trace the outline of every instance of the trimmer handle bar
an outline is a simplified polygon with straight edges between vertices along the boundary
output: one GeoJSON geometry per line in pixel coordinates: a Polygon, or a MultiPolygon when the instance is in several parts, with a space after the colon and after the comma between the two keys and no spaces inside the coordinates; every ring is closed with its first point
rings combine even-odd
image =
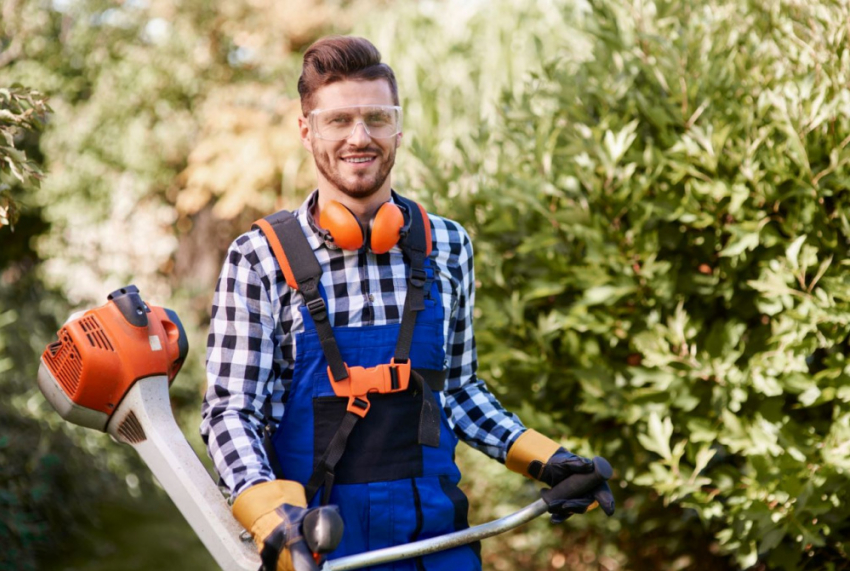
{"type": "MultiPolygon", "coordinates": [[[[572,475],[550,490],[546,489],[541,492],[541,499],[510,515],[490,522],[448,534],[411,543],[330,560],[324,563],[319,571],[344,571],[362,568],[425,555],[464,545],[503,533],[526,523],[547,512],[550,499],[576,498],[585,496],[611,477],[613,472],[611,465],[604,458],[596,456],[593,460],[594,470],[590,473],[572,475]]],[[[309,534],[314,531],[304,528],[303,533],[308,544],[311,540],[309,534]]],[[[332,531],[322,530],[322,534],[331,535],[332,531]]],[[[296,565],[295,571],[308,571],[307,567],[300,570],[296,565]]]]}

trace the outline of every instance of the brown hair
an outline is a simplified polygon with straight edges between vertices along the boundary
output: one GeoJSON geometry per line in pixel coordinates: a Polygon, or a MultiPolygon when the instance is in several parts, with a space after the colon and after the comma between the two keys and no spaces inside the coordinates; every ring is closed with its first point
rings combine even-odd
{"type": "Polygon", "coordinates": [[[381,62],[381,54],[373,44],[364,38],[349,36],[328,36],[317,41],[308,48],[304,55],[301,75],[298,81],[298,89],[301,99],[302,112],[305,116],[314,108],[313,95],[318,89],[326,85],[343,80],[353,80],[366,81],[384,79],[388,82],[392,93],[394,104],[399,104],[396,78],[391,68],[387,65],[381,62]]]}

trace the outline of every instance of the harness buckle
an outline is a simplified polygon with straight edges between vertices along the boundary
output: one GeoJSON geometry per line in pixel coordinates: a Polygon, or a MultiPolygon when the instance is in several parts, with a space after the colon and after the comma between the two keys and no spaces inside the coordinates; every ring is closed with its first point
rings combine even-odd
{"type": "Polygon", "coordinates": [[[412,268],[409,280],[412,285],[418,288],[423,288],[426,282],[427,278],[427,274],[423,268],[412,268]]]}
{"type": "Polygon", "coordinates": [[[327,319],[327,312],[326,305],[323,298],[319,297],[318,298],[311,300],[306,303],[309,312],[315,321],[323,321],[327,319]]]}
{"type": "Polygon", "coordinates": [[[411,370],[411,364],[409,360],[403,363],[397,363],[394,358],[390,363],[368,368],[358,366],[352,367],[345,366],[349,378],[334,382],[329,366],[328,373],[334,393],[339,397],[348,397],[347,411],[364,418],[371,408],[371,404],[368,397],[369,393],[386,394],[405,391],[409,385],[411,370]]]}

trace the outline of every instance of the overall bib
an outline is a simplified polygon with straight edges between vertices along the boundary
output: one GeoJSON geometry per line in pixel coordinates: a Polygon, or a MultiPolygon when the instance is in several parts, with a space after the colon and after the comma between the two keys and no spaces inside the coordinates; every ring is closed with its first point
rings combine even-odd
{"type": "MultiPolygon", "coordinates": [[[[311,508],[322,504],[323,497],[339,507],[345,527],[341,543],[328,559],[404,544],[467,528],[468,500],[457,486],[461,475],[454,461],[456,438],[441,407],[436,403],[430,442],[423,445],[420,429],[426,397],[439,404],[438,386],[429,396],[422,392],[432,390],[428,383],[411,383],[406,391],[383,394],[369,393],[370,408],[351,431],[332,476],[332,486],[322,485],[312,498],[309,482],[345,417],[348,399],[336,396],[329,377],[328,362],[313,317],[306,304],[300,307],[305,327],[296,337],[297,355],[284,415],[272,439],[282,478],[305,484],[311,508]]],[[[426,278],[424,309],[417,312],[409,355],[410,367],[423,372],[443,372],[445,358],[444,313],[430,260],[424,259],[426,278]]],[[[401,326],[393,325],[333,327],[333,336],[346,366],[372,367],[392,362],[401,326]]],[[[480,543],[476,543],[416,558],[370,567],[376,571],[480,571],[480,543]]],[[[327,304],[326,291],[319,285],[319,293],[327,304]]]]}

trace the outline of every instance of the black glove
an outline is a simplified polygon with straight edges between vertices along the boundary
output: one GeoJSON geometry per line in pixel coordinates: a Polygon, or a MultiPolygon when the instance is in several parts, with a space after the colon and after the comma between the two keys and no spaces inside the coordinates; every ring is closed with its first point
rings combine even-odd
{"type": "MultiPolygon", "coordinates": [[[[544,463],[537,460],[531,462],[528,467],[528,473],[536,479],[554,488],[561,482],[575,474],[588,474],[594,471],[593,463],[590,459],[575,455],[561,447],[544,463]]],[[[615,510],[615,503],[613,495],[607,482],[604,482],[590,492],[580,497],[554,497],[550,494],[547,500],[553,523],[561,523],[575,513],[582,514],[596,501],[607,515],[611,516],[615,510]]]]}

